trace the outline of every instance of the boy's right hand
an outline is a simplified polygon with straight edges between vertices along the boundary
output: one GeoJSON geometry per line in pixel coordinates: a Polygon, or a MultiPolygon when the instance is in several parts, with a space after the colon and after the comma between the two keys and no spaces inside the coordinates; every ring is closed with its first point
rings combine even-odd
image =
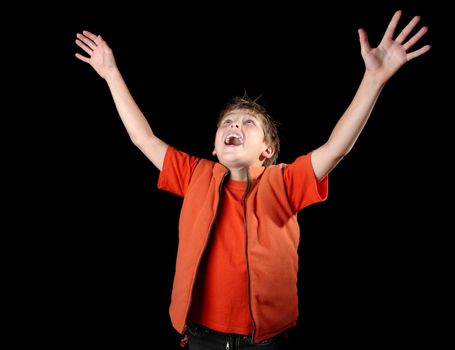
{"type": "Polygon", "coordinates": [[[106,79],[109,74],[117,70],[116,64],[112,50],[102,38],[101,35],[95,35],[88,31],[84,31],[81,33],[77,33],[76,44],[90,56],[88,57],[84,56],[77,52],[75,56],[82,61],[89,63],[102,78],[106,79]]]}

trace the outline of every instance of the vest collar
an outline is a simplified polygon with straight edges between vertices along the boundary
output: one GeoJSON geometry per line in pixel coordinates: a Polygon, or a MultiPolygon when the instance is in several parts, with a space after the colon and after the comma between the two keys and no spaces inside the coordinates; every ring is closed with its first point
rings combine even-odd
{"type": "MultiPolygon", "coordinates": [[[[220,163],[216,162],[214,167],[213,168],[213,174],[215,178],[219,181],[229,172],[229,169],[220,163]]],[[[248,174],[250,181],[253,181],[259,178],[266,168],[262,166],[258,167],[259,166],[250,166],[248,170],[248,174]]]]}

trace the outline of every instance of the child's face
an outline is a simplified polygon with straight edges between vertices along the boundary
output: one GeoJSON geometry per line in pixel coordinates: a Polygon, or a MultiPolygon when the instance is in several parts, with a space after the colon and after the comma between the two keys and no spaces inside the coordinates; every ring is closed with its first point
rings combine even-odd
{"type": "Polygon", "coordinates": [[[222,164],[229,168],[234,167],[245,167],[253,165],[260,166],[266,158],[270,158],[273,154],[273,149],[266,144],[264,138],[264,134],[262,121],[254,115],[250,110],[234,110],[230,112],[222,119],[216,132],[214,153],[222,164]]]}

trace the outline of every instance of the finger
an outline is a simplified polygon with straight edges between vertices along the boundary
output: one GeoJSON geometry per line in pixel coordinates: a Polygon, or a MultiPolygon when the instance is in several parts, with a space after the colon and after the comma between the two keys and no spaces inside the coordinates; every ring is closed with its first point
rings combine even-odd
{"type": "Polygon", "coordinates": [[[75,55],[79,60],[89,63],[90,60],[88,60],[90,59],[78,53],[75,54],[75,55]]]}
{"type": "Polygon", "coordinates": [[[76,35],[79,40],[83,42],[86,46],[90,47],[91,50],[95,50],[97,46],[91,39],[84,35],[78,33],[77,35],[76,35]]]}
{"type": "Polygon", "coordinates": [[[420,40],[423,35],[428,31],[428,27],[422,27],[418,32],[403,45],[403,47],[406,51],[411,48],[414,44],[420,40]]]}
{"type": "Polygon", "coordinates": [[[99,45],[103,45],[104,42],[105,44],[105,42],[101,36],[102,35],[98,35],[95,41],[96,44],[99,45]]]}
{"type": "Polygon", "coordinates": [[[98,39],[98,43],[100,47],[101,46],[106,52],[109,52],[110,48],[107,44],[103,39],[102,39],[101,34],[98,39]]]}
{"type": "Polygon", "coordinates": [[[98,36],[97,36],[94,34],[88,31],[84,30],[83,32],[83,36],[84,35],[90,39],[94,42],[96,41],[94,40],[96,40],[98,36]]]}
{"type": "Polygon", "coordinates": [[[365,30],[361,29],[359,29],[358,32],[359,36],[359,40],[362,52],[369,52],[371,49],[371,47],[369,43],[368,36],[365,30]]]}
{"type": "Polygon", "coordinates": [[[88,47],[85,43],[78,39],[75,40],[77,41],[75,41],[77,45],[87,53],[87,54],[92,55],[93,51],[90,47],[88,47]]]}
{"type": "Polygon", "coordinates": [[[396,11],[391,20],[387,28],[383,38],[385,38],[392,39],[393,35],[400,18],[402,13],[401,10],[397,10],[399,11],[396,11]]]}
{"type": "Polygon", "coordinates": [[[401,32],[397,37],[395,40],[396,41],[401,44],[402,44],[407,37],[409,35],[416,25],[420,20],[420,16],[415,16],[401,32]]]}
{"type": "Polygon", "coordinates": [[[431,46],[429,45],[425,45],[425,46],[413,52],[407,54],[407,57],[408,61],[420,56],[425,53],[428,52],[431,48],[431,46]]]}
{"type": "Polygon", "coordinates": [[[83,31],[83,34],[87,36],[89,39],[93,41],[95,45],[99,45],[103,40],[102,41],[101,35],[96,35],[88,31],[83,31]]]}

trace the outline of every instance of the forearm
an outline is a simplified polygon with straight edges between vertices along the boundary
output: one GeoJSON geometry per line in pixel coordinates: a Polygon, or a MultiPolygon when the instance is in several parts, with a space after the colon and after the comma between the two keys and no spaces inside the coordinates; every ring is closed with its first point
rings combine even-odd
{"type": "Polygon", "coordinates": [[[366,72],[354,97],[351,103],[335,126],[327,142],[312,152],[312,163],[314,172],[318,181],[322,180],[344,157],[352,148],[367,122],[375,104],[385,83],[378,82],[373,76],[366,72]]]}
{"type": "Polygon", "coordinates": [[[139,145],[147,140],[155,137],[149,123],[134,100],[120,72],[116,69],[106,76],[106,80],[114,101],[116,107],[122,121],[132,141],[135,145],[139,145]]]}
{"type": "Polygon", "coordinates": [[[351,103],[337,123],[332,132],[325,146],[331,148],[331,153],[341,158],[347,154],[352,148],[358,138],[369,118],[384,85],[384,82],[378,82],[373,75],[370,75],[366,72],[351,103]]]}

